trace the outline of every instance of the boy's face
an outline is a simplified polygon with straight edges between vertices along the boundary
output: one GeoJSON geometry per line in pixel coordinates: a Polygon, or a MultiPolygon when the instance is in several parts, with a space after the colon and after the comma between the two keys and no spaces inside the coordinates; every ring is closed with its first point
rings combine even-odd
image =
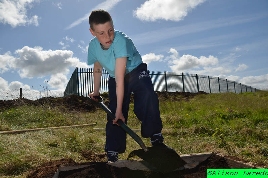
{"type": "Polygon", "coordinates": [[[111,21],[110,21],[103,24],[93,24],[93,29],[90,28],[90,30],[91,34],[97,38],[102,45],[103,47],[108,49],[112,43],[114,38],[114,29],[113,25],[111,21]]]}

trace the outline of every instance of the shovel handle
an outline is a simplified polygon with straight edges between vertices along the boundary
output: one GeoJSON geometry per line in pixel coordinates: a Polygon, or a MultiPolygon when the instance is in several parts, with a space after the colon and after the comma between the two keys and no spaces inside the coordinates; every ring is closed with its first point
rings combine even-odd
{"type": "MultiPolygon", "coordinates": [[[[140,137],[131,129],[121,120],[119,119],[117,122],[118,125],[136,141],[145,152],[149,150],[148,149],[140,137]]],[[[103,103],[102,98],[101,96],[96,96],[98,97],[93,97],[98,100],[100,107],[107,113],[110,118],[115,119],[115,116],[105,104],[103,103]]]]}

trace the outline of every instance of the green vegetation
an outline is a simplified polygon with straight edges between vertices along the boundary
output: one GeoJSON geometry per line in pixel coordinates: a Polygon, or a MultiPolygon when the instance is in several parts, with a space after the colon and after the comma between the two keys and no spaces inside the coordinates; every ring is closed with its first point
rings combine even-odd
{"type": "MultiPolygon", "coordinates": [[[[180,95],[171,95],[167,97],[160,97],[160,106],[161,114],[164,126],[163,133],[165,137],[165,143],[174,149],[180,154],[185,154],[205,152],[216,152],[228,156],[233,156],[261,167],[268,168],[268,92],[263,92],[236,94],[232,93],[210,94],[202,94],[186,99],[180,95]]],[[[30,169],[50,160],[56,160],[64,158],[71,158],[77,162],[87,161],[81,155],[81,151],[90,150],[96,153],[102,154],[105,140],[105,113],[100,109],[94,112],[83,112],[73,111],[67,112],[57,107],[50,107],[48,104],[40,106],[19,106],[0,111],[0,130],[15,130],[32,128],[97,123],[93,126],[77,128],[67,128],[54,130],[50,129],[34,132],[28,132],[20,134],[0,134],[0,177],[25,177],[30,169]]],[[[120,158],[125,159],[132,150],[139,149],[139,146],[128,136],[126,153],[122,154],[120,158]]],[[[140,129],[140,125],[133,112],[133,105],[131,105],[128,124],[133,129],[140,129]]],[[[145,144],[150,146],[149,139],[144,139],[145,144]]]]}

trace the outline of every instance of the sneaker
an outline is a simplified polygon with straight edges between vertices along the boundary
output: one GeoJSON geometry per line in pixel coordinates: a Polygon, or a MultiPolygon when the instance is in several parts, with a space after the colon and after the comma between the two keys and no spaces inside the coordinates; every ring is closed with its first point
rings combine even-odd
{"type": "Polygon", "coordinates": [[[154,134],[151,138],[151,142],[152,146],[158,146],[165,145],[163,142],[164,139],[161,133],[157,133],[159,134],[154,134]]]}
{"type": "Polygon", "coordinates": [[[110,151],[108,151],[107,154],[108,163],[113,163],[117,161],[118,161],[118,152],[110,151]]]}

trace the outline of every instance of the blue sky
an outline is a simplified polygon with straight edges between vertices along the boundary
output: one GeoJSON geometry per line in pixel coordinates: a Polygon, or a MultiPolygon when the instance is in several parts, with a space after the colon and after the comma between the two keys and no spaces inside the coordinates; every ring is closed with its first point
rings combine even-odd
{"type": "Polygon", "coordinates": [[[143,59],[148,65],[150,71],[164,71],[205,75],[224,78],[260,89],[268,89],[268,0],[166,0],[103,0],[96,1],[81,0],[0,0],[0,92],[21,88],[38,91],[45,87],[52,91],[63,91],[75,67],[91,67],[86,64],[87,56],[87,47],[92,36],[89,32],[88,16],[93,9],[104,9],[110,12],[114,21],[115,29],[124,32],[133,40],[143,59]]]}

